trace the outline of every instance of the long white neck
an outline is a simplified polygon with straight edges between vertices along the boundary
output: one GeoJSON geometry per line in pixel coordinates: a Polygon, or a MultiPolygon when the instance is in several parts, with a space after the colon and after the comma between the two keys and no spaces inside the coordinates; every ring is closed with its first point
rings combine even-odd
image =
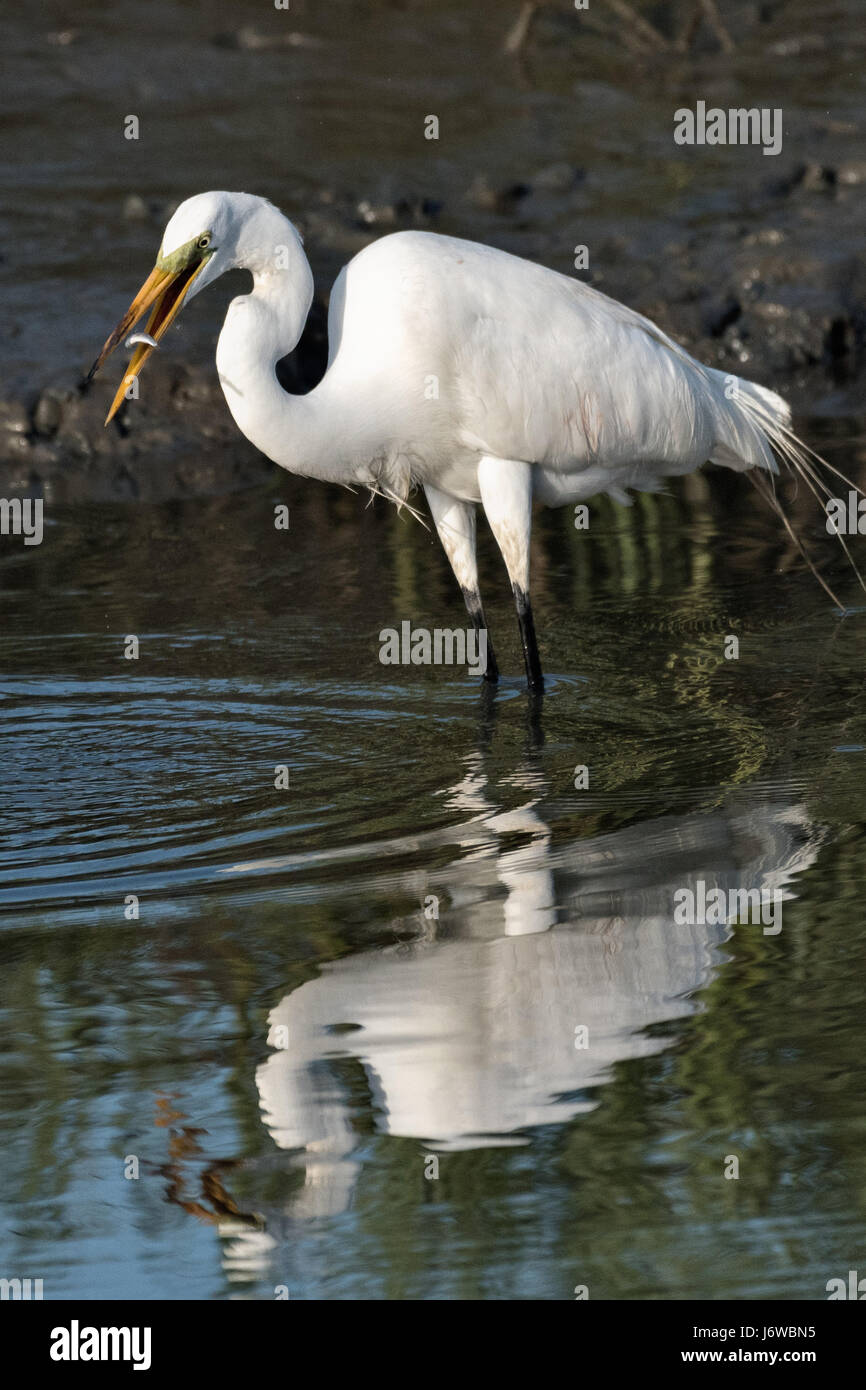
{"type": "Polygon", "coordinates": [[[217,346],[216,360],[219,377],[230,411],[243,434],[269,459],[293,472],[329,481],[346,481],[336,442],[341,436],[324,383],[307,396],[293,396],[282,389],[275,374],[276,363],[298,344],[313,298],[313,277],[299,238],[291,224],[285,221],[284,241],[267,267],[251,267],[254,283],[252,293],[238,297],[230,304],[217,346]]]}

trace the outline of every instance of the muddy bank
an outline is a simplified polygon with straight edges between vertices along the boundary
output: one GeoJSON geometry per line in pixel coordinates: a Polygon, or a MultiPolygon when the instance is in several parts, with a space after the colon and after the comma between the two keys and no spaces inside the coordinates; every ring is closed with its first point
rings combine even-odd
{"type": "MultiPolygon", "coordinates": [[[[810,415],[820,400],[843,399],[849,419],[863,381],[863,356],[866,343],[866,257],[853,256],[842,274],[819,259],[798,255],[790,235],[768,219],[752,228],[716,228],[711,236],[689,233],[682,243],[671,243],[653,268],[616,240],[604,247],[604,272],[590,270],[581,277],[646,313],[706,363],[774,385],[810,415]]],[[[126,402],[108,429],[103,424],[121,368],[115,361],[87,388],[80,373],[57,373],[42,386],[8,394],[0,402],[0,484],[5,494],[29,493],[60,501],[179,497],[219,493],[251,485],[267,477],[274,469],[240,434],[227,411],[208,346],[192,362],[181,358],[176,337],[147,366],[139,399],[126,402]]],[[[314,263],[324,260],[328,269],[317,276],[322,285],[300,345],[281,365],[282,384],[290,391],[310,390],[324,371],[327,356],[326,283],[344,257],[316,253],[316,218],[307,218],[308,246],[314,263]]],[[[841,201],[866,199],[866,178],[845,182],[838,171],[799,169],[777,195],[781,202],[797,198],[812,236],[829,235],[841,201]]],[[[399,225],[436,226],[443,218],[388,204],[374,214],[390,230],[399,225]]],[[[508,250],[538,227],[525,214],[519,235],[510,235],[506,218],[497,241],[508,250]]],[[[346,248],[372,239],[347,218],[344,228],[346,248]]],[[[531,201],[534,186],[526,184],[519,201],[531,201]]],[[[330,245],[341,244],[331,228],[330,245]]]]}
{"type": "Polygon", "coordinates": [[[855,3],[817,12],[803,0],[763,6],[734,2],[725,8],[725,36],[694,22],[689,2],[636,6],[654,32],[614,21],[601,2],[583,22],[567,5],[538,7],[525,36],[513,35],[521,7],[397,4],[355,7],[338,0],[325,11],[301,3],[267,16],[250,0],[234,7],[230,29],[178,0],[160,0],[144,14],[120,0],[109,25],[96,26],[87,5],[48,3],[38,23],[19,15],[2,22],[10,75],[3,104],[14,156],[3,168],[1,277],[9,328],[0,348],[0,490],[62,499],[191,496],[248,486],[273,472],[231,422],[216,380],[212,353],[227,299],[244,285],[217,286],[190,305],[142,376],[141,400],[127,404],[108,431],[101,424],[122,369],[118,361],[85,393],[80,383],[99,346],[151,266],[166,219],[181,198],[208,186],[246,188],[273,198],[302,228],[318,288],[314,318],[283,374],[288,390],[307,390],[322,374],[327,296],[340,265],[372,239],[402,227],[422,227],[487,242],[581,277],[651,317],[704,361],[775,386],[802,416],[857,423],[862,415],[866,338],[866,162],[863,141],[866,40],[855,3]],[[674,110],[701,100],[721,106],[754,104],[782,110],[784,138],[779,156],[765,158],[760,148],[683,148],[673,142],[674,110]],[[127,113],[140,117],[140,139],[122,138],[127,113]],[[427,113],[440,118],[439,140],[423,139],[427,113]],[[577,245],[587,247],[588,269],[574,272],[577,245]]]}

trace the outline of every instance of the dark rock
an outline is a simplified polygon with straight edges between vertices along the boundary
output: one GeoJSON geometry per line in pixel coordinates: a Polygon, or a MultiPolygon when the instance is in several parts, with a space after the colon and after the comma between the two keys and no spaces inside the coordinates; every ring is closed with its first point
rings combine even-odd
{"type": "Polygon", "coordinates": [[[839,315],[832,320],[826,335],[825,344],[827,352],[831,359],[837,359],[845,357],[854,352],[856,345],[856,331],[855,326],[851,318],[845,315],[839,315]]]}
{"type": "Polygon", "coordinates": [[[835,188],[837,180],[836,170],[828,166],[823,166],[815,162],[810,161],[799,165],[792,175],[782,186],[782,192],[802,191],[807,192],[827,192],[835,188]]]}
{"type": "Polygon", "coordinates": [[[528,184],[519,182],[497,189],[492,186],[485,175],[478,175],[474,180],[466,195],[478,207],[486,211],[491,211],[501,214],[512,213],[518,204],[532,192],[528,184]]]}
{"type": "Polygon", "coordinates": [[[64,407],[72,397],[73,393],[69,391],[59,391],[54,388],[49,388],[41,394],[34,411],[33,420],[33,426],[37,435],[49,437],[57,433],[63,417],[64,407]]]}
{"type": "Polygon", "coordinates": [[[707,330],[713,337],[719,337],[734,323],[739,319],[743,308],[736,296],[730,295],[722,303],[711,306],[706,315],[706,324],[707,330]]]}
{"type": "Polygon", "coordinates": [[[388,229],[429,223],[437,216],[442,206],[441,202],[428,197],[415,199],[404,197],[391,202],[376,204],[365,198],[356,204],[356,213],[362,226],[367,227],[377,226],[388,229]]]}

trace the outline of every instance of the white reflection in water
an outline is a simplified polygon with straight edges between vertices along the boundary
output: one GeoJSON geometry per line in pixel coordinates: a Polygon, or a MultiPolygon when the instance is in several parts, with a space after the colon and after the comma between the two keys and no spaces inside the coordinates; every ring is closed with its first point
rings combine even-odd
{"type": "MultiPolygon", "coordinates": [[[[448,807],[471,817],[453,831],[462,855],[440,871],[407,880],[420,899],[432,893],[441,901],[440,921],[426,922],[415,941],[324,965],[318,977],[286,995],[269,1014],[271,1055],[256,1072],[263,1121],[278,1148],[298,1151],[306,1182],[289,1207],[291,1218],[332,1216],[348,1208],[360,1166],[351,1103],[334,1061],[352,1058],[364,1068],[379,1133],[417,1139],[432,1150],[524,1143],[532,1126],[564,1122],[597,1103],[585,1091],[609,1080],[614,1063],[659,1052],[667,1041],[646,1035],[648,1025],[686,1016],[700,1006],[695,994],[723,958],[720,947],[732,929],[724,925],[674,925],[674,892],[704,879],[707,888],[775,890],[789,899],[791,880],[815,861],[821,838],[800,806],[776,791],[773,798],[709,813],[655,819],[600,836],[557,844],[540,810],[545,787],[534,768],[521,769],[509,781],[531,793],[521,808],[499,814],[489,803],[481,759],[473,755],[463,780],[448,792],[448,807]],[[588,1029],[588,1047],[575,1046],[577,1028],[588,1029]]],[[[237,1278],[264,1257],[270,1236],[242,1231],[224,1253],[237,1278]]],[[[760,923],[735,929],[761,933],[760,923]]]]}

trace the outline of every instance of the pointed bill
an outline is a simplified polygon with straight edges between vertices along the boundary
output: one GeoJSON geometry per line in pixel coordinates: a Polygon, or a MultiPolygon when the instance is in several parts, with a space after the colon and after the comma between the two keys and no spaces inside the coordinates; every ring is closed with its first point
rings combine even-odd
{"type": "Polygon", "coordinates": [[[130,360],[126,372],[110,407],[105,423],[109,423],[118,409],[128,388],[178,313],[193,281],[207,262],[206,256],[192,264],[177,270],[155,267],[120,321],[107,340],[88,375],[89,382],[119,343],[124,340],[145,312],[151,310],[145,331],[154,343],[138,343],[130,360]]]}

